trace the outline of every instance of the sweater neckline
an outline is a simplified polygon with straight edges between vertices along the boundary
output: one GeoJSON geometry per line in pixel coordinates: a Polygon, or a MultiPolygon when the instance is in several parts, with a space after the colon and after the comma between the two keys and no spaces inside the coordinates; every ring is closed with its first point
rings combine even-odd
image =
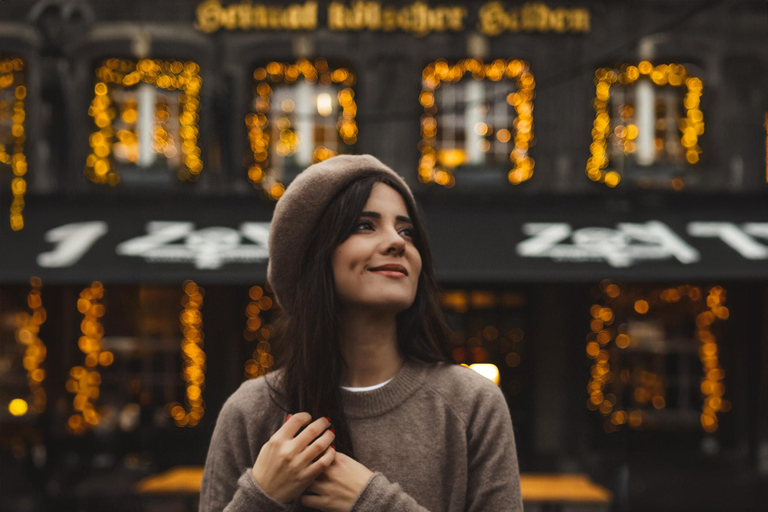
{"type": "Polygon", "coordinates": [[[397,407],[412,395],[415,391],[421,387],[426,378],[427,365],[422,364],[406,359],[400,369],[386,385],[370,391],[351,391],[341,388],[341,397],[345,413],[349,419],[359,419],[377,416],[385,413],[397,407]]]}

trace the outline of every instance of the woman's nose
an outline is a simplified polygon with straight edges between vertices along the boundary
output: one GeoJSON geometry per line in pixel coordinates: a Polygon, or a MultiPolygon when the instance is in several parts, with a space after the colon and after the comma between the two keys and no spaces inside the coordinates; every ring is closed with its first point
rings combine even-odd
{"type": "Polygon", "coordinates": [[[385,243],[386,248],[386,252],[390,252],[393,248],[397,252],[401,252],[404,248],[406,243],[400,235],[394,230],[387,230],[387,238],[385,243]]]}

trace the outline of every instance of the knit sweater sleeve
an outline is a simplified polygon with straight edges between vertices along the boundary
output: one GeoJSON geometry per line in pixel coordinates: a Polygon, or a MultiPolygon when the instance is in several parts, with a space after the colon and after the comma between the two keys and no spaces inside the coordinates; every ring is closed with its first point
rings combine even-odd
{"type": "Polygon", "coordinates": [[[375,472],[369,480],[353,506],[350,512],[376,512],[385,510],[389,512],[429,512],[427,509],[421,506],[396,483],[390,482],[381,472],[375,472]]]}
{"type": "Polygon", "coordinates": [[[501,390],[488,380],[476,395],[473,410],[468,419],[467,432],[468,466],[467,504],[465,510],[469,512],[478,512],[496,510],[523,512],[523,506],[520,488],[520,476],[513,428],[509,408],[501,390]]]}
{"type": "Polygon", "coordinates": [[[251,454],[246,418],[240,406],[241,395],[239,391],[226,401],[218,417],[212,436],[205,464],[201,486],[199,512],[275,512],[288,510],[288,506],[273,500],[263,491],[254,479],[251,470],[255,460],[250,460],[251,454]]]}

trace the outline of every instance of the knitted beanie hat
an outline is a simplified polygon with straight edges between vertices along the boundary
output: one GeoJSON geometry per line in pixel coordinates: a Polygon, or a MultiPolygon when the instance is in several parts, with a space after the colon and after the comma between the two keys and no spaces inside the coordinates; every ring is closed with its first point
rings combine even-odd
{"type": "Polygon", "coordinates": [[[347,185],[360,178],[375,174],[384,174],[391,177],[402,185],[413,200],[413,194],[403,178],[372,155],[339,155],[312,165],[298,175],[289,185],[277,203],[273,213],[268,240],[269,257],[267,271],[267,278],[281,307],[289,314],[293,314],[301,265],[312,234],[316,227],[322,214],[335,195],[347,185]]]}

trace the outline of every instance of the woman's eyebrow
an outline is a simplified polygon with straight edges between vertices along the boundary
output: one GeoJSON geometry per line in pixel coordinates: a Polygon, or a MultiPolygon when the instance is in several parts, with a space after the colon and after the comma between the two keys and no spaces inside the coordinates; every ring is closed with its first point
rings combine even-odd
{"type": "MultiPolygon", "coordinates": [[[[364,211],[360,213],[360,217],[370,217],[374,218],[379,219],[381,218],[381,214],[377,212],[369,211],[364,211]]],[[[413,224],[412,220],[405,216],[396,216],[396,220],[408,223],[413,224]]]]}

